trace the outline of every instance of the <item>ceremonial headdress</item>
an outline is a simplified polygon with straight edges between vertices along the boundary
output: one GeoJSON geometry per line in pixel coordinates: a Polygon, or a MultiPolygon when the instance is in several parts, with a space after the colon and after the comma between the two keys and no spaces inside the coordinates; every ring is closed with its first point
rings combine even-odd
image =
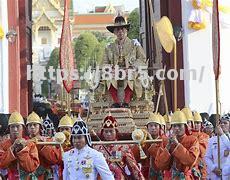
{"type": "Polygon", "coordinates": [[[33,111],[32,114],[31,112],[27,118],[27,120],[26,125],[30,123],[37,123],[41,125],[42,125],[42,121],[40,117],[33,111]]]}
{"type": "Polygon", "coordinates": [[[52,120],[50,119],[48,115],[47,114],[46,119],[43,120],[43,124],[41,125],[43,125],[43,129],[42,134],[45,136],[54,136],[55,132],[54,124],[52,120]],[[51,129],[51,133],[50,135],[50,131],[51,129]]]}
{"type": "Polygon", "coordinates": [[[184,113],[178,109],[173,113],[172,118],[171,124],[187,124],[187,119],[184,113]]]}
{"type": "Polygon", "coordinates": [[[119,27],[123,27],[127,29],[128,31],[130,27],[130,24],[128,23],[126,23],[126,21],[124,17],[119,15],[119,16],[116,17],[114,21],[114,25],[106,26],[107,30],[111,32],[112,33],[114,33],[114,29],[119,27]]]}
{"type": "Polygon", "coordinates": [[[72,129],[73,125],[73,119],[72,121],[71,117],[69,117],[66,113],[66,115],[62,117],[59,123],[58,128],[63,127],[71,127],[72,129]]]}
{"type": "Polygon", "coordinates": [[[48,116],[48,114],[46,118],[43,122],[43,124],[44,128],[48,130],[49,129],[54,129],[54,125],[52,121],[48,116]]]}
{"type": "Polygon", "coordinates": [[[194,112],[194,122],[201,122],[202,124],[202,118],[200,114],[201,113],[199,113],[195,111],[194,112]]]}
{"type": "Polygon", "coordinates": [[[205,118],[203,125],[204,128],[214,128],[213,124],[207,120],[205,118]]]}
{"type": "Polygon", "coordinates": [[[15,112],[12,113],[9,118],[8,125],[17,124],[19,124],[24,125],[24,121],[23,118],[20,113],[15,111],[15,112]]]}
{"type": "Polygon", "coordinates": [[[221,120],[226,120],[230,121],[230,113],[226,113],[228,114],[224,114],[221,118],[221,120]]]}
{"type": "Polygon", "coordinates": [[[109,115],[105,117],[103,122],[102,125],[102,129],[109,128],[117,128],[118,126],[118,124],[116,120],[113,116],[109,115]]]}
{"type": "Polygon", "coordinates": [[[147,125],[152,122],[156,123],[160,125],[161,125],[161,121],[160,118],[156,113],[150,112],[148,120],[146,124],[147,125]]]}
{"type": "Polygon", "coordinates": [[[73,126],[71,134],[71,139],[73,136],[84,135],[86,137],[87,143],[90,147],[92,145],[90,133],[89,133],[87,124],[82,120],[78,121],[76,121],[73,126]]]}
{"type": "Polygon", "coordinates": [[[187,120],[188,121],[194,121],[193,115],[191,110],[189,109],[191,108],[185,107],[181,110],[183,113],[184,113],[187,120]]]}

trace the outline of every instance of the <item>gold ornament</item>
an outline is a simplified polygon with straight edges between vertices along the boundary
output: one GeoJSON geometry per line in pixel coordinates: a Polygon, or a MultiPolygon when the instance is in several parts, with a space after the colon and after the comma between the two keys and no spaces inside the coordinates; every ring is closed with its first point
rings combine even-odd
{"type": "Polygon", "coordinates": [[[65,134],[63,132],[59,132],[57,133],[56,133],[54,137],[55,141],[56,142],[60,144],[63,144],[65,142],[66,138],[65,134]]]}

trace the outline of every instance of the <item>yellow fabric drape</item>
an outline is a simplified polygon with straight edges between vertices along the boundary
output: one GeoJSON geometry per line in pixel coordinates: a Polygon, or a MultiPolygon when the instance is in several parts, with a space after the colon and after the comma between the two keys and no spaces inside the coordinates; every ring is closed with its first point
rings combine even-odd
{"type": "MultiPolygon", "coordinates": [[[[206,10],[206,8],[210,8],[214,5],[213,4],[212,0],[192,0],[192,5],[194,9],[191,11],[189,19],[188,26],[191,29],[196,30],[200,30],[205,28],[206,27],[206,23],[204,15],[204,10],[206,10]]],[[[226,6],[219,4],[219,11],[223,13],[228,14],[230,13],[230,6],[226,6]]]]}
{"type": "Polygon", "coordinates": [[[2,26],[0,26],[0,39],[3,39],[4,36],[4,32],[2,26]]]}

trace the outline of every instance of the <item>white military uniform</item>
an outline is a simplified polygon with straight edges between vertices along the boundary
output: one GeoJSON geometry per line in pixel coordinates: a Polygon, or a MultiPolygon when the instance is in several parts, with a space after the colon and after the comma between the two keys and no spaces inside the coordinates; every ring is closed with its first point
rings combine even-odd
{"type": "Polygon", "coordinates": [[[64,162],[63,179],[66,180],[82,180],[86,179],[89,180],[93,180],[97,179],[97,177],[98,173],[103,180],[114,180],[114,178],[110,170],[102,153],[99,152],[94,149],[90,148],[87,144],[83,149],[79,150],[75,148],[68,151],[64,153],[63,162],[64,162]]]}
{"type": "MultiPolygon", "coordinates": [[[[213,136],[215,137],[210,138],[208,143],[208,147],[206,152],[205,159],[207,166],[207,171],[208,177],[206,178],[213,180],[221,179],[221,178],[215,175],[216,174],[212,172],[214,169],[218,167],[218,153],[217,136],[213,136]]],[[[230,180],[230,139],[226,136],[228,135],[224,134],[220,136],[220,156],[222,173],[222,180],[230,180]]]]}

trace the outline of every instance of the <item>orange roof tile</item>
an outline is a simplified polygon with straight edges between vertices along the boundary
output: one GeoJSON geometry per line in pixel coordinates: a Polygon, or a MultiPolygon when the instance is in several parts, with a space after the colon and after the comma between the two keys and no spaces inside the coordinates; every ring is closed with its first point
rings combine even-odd
{"type": "Polygon", "coordinates": [[[113,14],[97,14],[94,13],[90,14],[79,14],[75,15],[74,19],[74,23],[75,25],[86,24],[113,24],[115,17],[115,15],[113,14]]]}

